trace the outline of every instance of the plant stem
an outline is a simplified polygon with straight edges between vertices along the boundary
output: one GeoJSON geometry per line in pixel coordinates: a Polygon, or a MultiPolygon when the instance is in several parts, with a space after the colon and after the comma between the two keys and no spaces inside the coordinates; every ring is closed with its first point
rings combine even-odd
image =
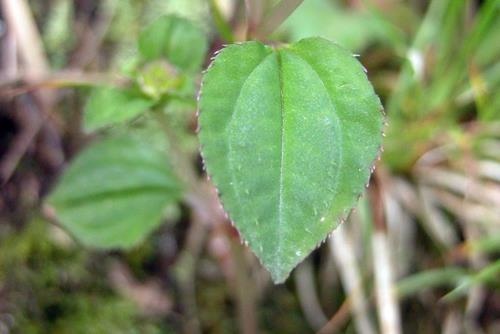
{"type": "Polygon", "coordinates": [[[379,177],[379,172],[374,172],[369,190],[369,193],[374,230],[372,237],[372,244],[373,262],[375,281],[376,299],[378,311],[378,315],[381,329],[381,333],[392,334],[397,334],[402,333],[399,307],[394,286],[393,267],[390,260],[390,248],[384,212],[383,194],[379,177]]]}
{"type": "Polygon", "coordinates": [[[246,40],[253,36],[254,33],[257,29],[261,23],[262,17],[262,0],[245,0],[246,15],[247,25],[246,40]]]}
{"type": "MultiPolygon", "coordinates": [[[[180,255],[175,268],[175,275],[177,279],[182,297],[182,305],[184,309],[185,319],[183,326],[185,333],[201,333],[201,326],[198,317],[196,298],[196,263],[203,249],[206,232],[206,226],[198,221],[198,217],[193,217],[191,226],[188,231],[186,242],[186,246],[180,255]]],[[[197,216],[195,212],[193,216],[197,216]]]]}
{"type": "Polygon", "coordinates": [[[231,251],[233,260],[235,277],[236,279],[236,299],[238,314],[240,329],[240,333],[245,334],[254,334],[259,332],[258,328],[256,306],[256,299],[255,288],[248,269],[247,260],[245,257],[244,249],[236,238],[231,238],[231,251]]]}
{"type": "Polygon", "coordinates": [[[339,333],[342,328],[348,320],[349,318],[351,307],[351,301],[350,297],[346,298],[337,311],[321,329],[316,334],[320,334],[339,333]]]}
{"type": "Polygon", "coordinates": [[[423,290],[441,286],[455,286],[462,280],[467,277],[467,273],[464,269],[457,267],[446,267],[444,268],[423,271],[400,280],[397,285],[397,290],[399,298],[401,299],[423,290]]]}
{"type": "MultiPolygon", "coordinates": [[[[190,206],[194,217],[188,233],[187,245],[180,260],[177,275],[182,295],[186,299],[184,303],[187,321],[184,328],[186,333],[199,333],[201,325],[197,316],[195,281],[195,261],[199,256],[202,250],[204,238],[209,224],[219,224],[226,221],[223,211],[215,205],[219,202],[214,200],[209,196],[210,192],[205,183],[197,174],[186,153],[181,151],[175,144],[179,142],[171,126],[168,117],[160,110],[156,110],[157,120],[164,132],[169,145],[174,167],[179,177],[186,185],[188,189],[185,198],[186,203],[190,206]]],[[[236,299],[241,330],[242,334],[253,334],[258,332],[257,321],[256,303],[253,285],[248,273],[243,248],[235,240],[231,240],[231,255],[235,264],[236,282],[236,299]]]]}
{"type": "Polygon", "coordinates": [[[154,112],[158,123],[164,133],[167,143],[171,161],[179,179],[187,186],[189,192],[197,192],[199,178],[190,161],[187,154],[178,147],[179,140],[175,134],[174,129],[170,126],[170,122],[167,116],[162,110],[155,110],[154,112]]]}
{"type": "Polygon", "coordinates": [[[294,277],[296,285],[296,289],[301,307],[305,317],[310,326],[316,331],[322,328],[327,323],[328,319],[324,313],[319,301],[315,285],[315,282],[312,265],[310,260],[306,260],[297,267],[294,277]]]}
{"type": "Polygon", "coordinates": [[[358,333],[369,334],[376,333],[368,313],[367,299],[364,292],[359,267],[355,257],[355,248],[351,237],[346,229],[346,225],[340,225],[333,233],[329,241],[329,247],[337,265],[343,286],[346,293],[349,297],[351,309],[354,318],[355,326],[358,333]]]}
{"type": "MultiPolygon", "coordinates": [[[[43,46],[42,40],[36,25],[34,17],[26,0],[10,1],[12,0],[3,0],[1,3],[1,9],[5,18],[7,28],[11,35],[16,49],[14,52],[18,54],[23,61],[23,69],[26,75],[26,79],[35,80],[49,73],[50,67],[43,46]]],[[[50,92],[36,92],[34,95],[38,103],[24,109],[31,114],[32,120],[29,124],[29,128],[25,130],[11,146],[0,163],[0,186],[4,184],[13,174],[22,158],[25,154],[36,136],[43,127],[48,118],[48,114],[53,108],[55,101],[55,95],[50,92]]]]}
{"type": "Polygon", "coordinates": [[[8,99],[20,95],[39,89],[58,89],[72,87],[104,85],[117,86],[124,86],[130,83],[130,79],[119,75],[113,75],[96,72],[83,72],[75,70],[65,70],[57,72],[48,73],[33,80],[26,81],[27,73],[21,73],[15,76],[8,78],[0,78],[0,98],[4,98],[8,99]]]}
{"type": "Polygon", "coordinates": [[[220,36],[226,43],[232,43],[236,40],[232,31],[232,27],[228,23],[224,17],[218,5],[215,0],[210,0],[209,3],[210,10],[214,21],[215,26],[220,36]]]}
{"type": "Polygon", "coordinates": [[[13,31],[16,38],[19,53],[24,62],[25,66],[29,73],[30,77],[36,78],[49,72],[50,68],[46,57],[41,38],[35,23],[32,13],[26,0],[19,0],[15,1],[9,0],[2,0],[2,8],[8,27],[13,31]]]}
{"type": "Polygon", "coordinates": [[[275,6],[271,11],[271,12],[263,21],[261,27],[257,32],[258,35],[264,37],[268,36],[278,28],[298,7],[302,4],[303,0],[283,0],[275,6]]]}

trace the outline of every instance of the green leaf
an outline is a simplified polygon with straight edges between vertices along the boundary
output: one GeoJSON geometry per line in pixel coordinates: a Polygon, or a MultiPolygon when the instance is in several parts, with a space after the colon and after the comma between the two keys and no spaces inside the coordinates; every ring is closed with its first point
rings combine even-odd
{"type": "Polygon", "coordinates": [[[86,130],[91,131],[104,127],[125,122],[130,120],[136,117],[145,111],[153,105],[155,102],[134,91],[110,87],[99,87],[94,89],[89,98],[85,107],[84,116],[84,126],[86,130]]]}
{"type": "Polygon", "coordinates": [[[172,64],[182,70],[193,72],[199,70],[203,62],[208,46],[206,37],[202,30],[188,20],[175,16],[171,15],[162,17],[152,23],[140,34],[139,41],[139,51],[146,60],[152,60],[164,57],[172,64]]]}
{"type": "Polygon", "coordinates": [[[379,152],[383,122],[382,107],[360,64],[350,53],[333,43],[321,38],[308,38],[289,46],[274,49],[255,41],[227,47],[218,55],[205,75],[200,102],[199,135],[207,171],[218,188],[223,205],[245,240],[271,274],[275,282],[284,282],[292,269],[312,251],[348,214],[367,184],[374,161],[379,152]]]}
{"type": "Polygon", "coordinates": [[[49,199],[49,203],[53,206],[62,225],[66,228],[79,240],[88,245],[105,248],[128,247],[135,245],[160,223],[164,209],[179,199],[180,193],[179,186],[165,158],[165,154],[147,143],[136,138],[118,137],[100,142],[89,147],[76,158],[65,172],[56,189],[49,199]]]}

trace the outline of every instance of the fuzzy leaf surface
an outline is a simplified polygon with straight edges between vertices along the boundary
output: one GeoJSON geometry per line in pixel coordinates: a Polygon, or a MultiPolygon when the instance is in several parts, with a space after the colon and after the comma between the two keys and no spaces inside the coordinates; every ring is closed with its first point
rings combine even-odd
{"type": "Polygon", "coordinates": [[[63,175],[58,185],[48,201],[55,209],[61,224],[79,240],[86,245],[103,248],[124,248],[133,246],[139,242],[160,223],[163,212],[166,206],[174,204],[180,197],[179,185],[165,159],[165,154],[142,140],[128,136],[121,136],[104,140],[85,149],[71,164],[63,175]]]}
{"type": "Polygon", "coordinates": [[[327,40],[319,38],[309,38],[276,50],[257,41],[226,47],[216,58],[204,77],[200,101],[199,134],[206,169],[218,189],[223,205],[244,239],[271,274],[276,283],[283,282],[294,267],[304,259],[348,214],[367,184],[372,166],[380,148],[383,123],[382,107],[360,63],[347,51],[327,40]]]}

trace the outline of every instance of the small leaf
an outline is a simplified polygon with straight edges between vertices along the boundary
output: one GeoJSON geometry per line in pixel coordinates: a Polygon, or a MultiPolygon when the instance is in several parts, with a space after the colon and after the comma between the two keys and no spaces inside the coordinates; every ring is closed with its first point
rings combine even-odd
{"type": "Polygon", "coordinates": [[[146,60],[152,60],[164,57],[172,64],[183,70],[191,72],[197,71],[201,67],[208,47],[206,37],[202,30],[189,20],[171,15],[159,18],[148,26],[141,34],[139,38],[139,51],[146,60]]]}
{"type": "Polygon", "coordinates": [[[74,236],[85,244],[104,248],[127,247],[135,245],[160,223],[164,208],[179,199],[180,193],[178,184],[165,160],[165,154],[142,141],[134,138],[118,137],[105,140],[89,147],[77,157],[65,172],[53,194],[49,197],[49,203],[53,205],[61,222],[74,236]]]}
{"type": "Polygon", "coordinates": [[[348,214],[367,184],[374,161],[379,152],[383,122],[382,107],[368,80],[361,64],[348,52],[335,44],[320,38],[308,38],[286,47],[274,49],[257,42],[250,42],[225,48],[215,59],[203,80],[203,89],[200,100],[199,137],[207,170],[219,190],[222,203],[245,240],[271,274],[275,282],[283,282],[293,268],[309,254],[348,214]]]}
{"type": "Polygon", "coordinates": [[[110,87],[99,87],[94,89],[89,98],[85,107],[84,116],[84,126],[86,130],[91,131],[104,127],[128,121],[139,115],[152,106],[154,102],[134,91],[110,87]]]}

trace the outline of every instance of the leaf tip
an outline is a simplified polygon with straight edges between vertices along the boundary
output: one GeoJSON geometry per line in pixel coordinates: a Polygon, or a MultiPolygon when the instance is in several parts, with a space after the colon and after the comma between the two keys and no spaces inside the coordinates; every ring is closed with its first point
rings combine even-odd
{"type": "Polygon", "coordinates": [[[276,285],[285,283],[285,282],[288,278],[289,277],[292,270],[285,269],[283,268],[270,270],[268,267],[269,272],[270,272],[273,283],[276,285]]]}

